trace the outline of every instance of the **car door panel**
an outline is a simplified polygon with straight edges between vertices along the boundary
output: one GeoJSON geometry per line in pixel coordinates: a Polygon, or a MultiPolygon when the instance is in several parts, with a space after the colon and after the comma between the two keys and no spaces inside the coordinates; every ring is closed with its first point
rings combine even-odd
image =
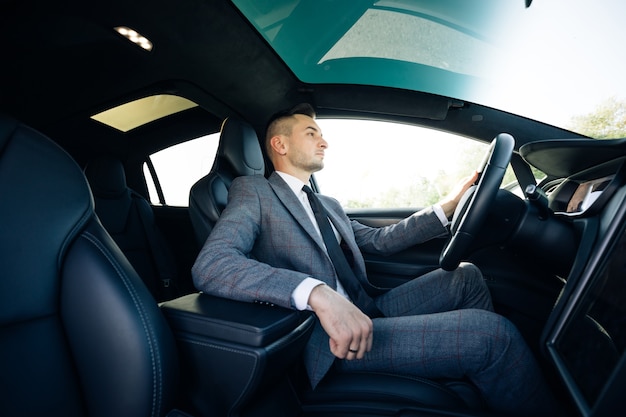
{"type": "MultiPolygon", "coordinates": [[[[547,276],[525,262],[519,263],[514,253],[504,250],[500,245],[490,245],[474,251],[467,260],[477,265],[482,271],[490,290],[496,311],[500,312],[513,321],[528,340],[536,340],[541,331],[543,323],[556,296],[557,284],[547,276]],[[529,280],[529,276],[536,279],[529,280]],[[516,268],[510,267],[517,264],[516,268]]],[[[363,253],[370,283],[383,288],[392,288],[405,282],[439,267],[439,257],[448,238],[442,236],[389,256],[385,256],[363,253]]],[[[352,219],[373,227],[382,227],[395,223],[412,214],[415,210],[384,209],[348,210],[348,216],[352,219]]]]}
{"type": "MultiPolygon", "coordinates": [[[[367,269],[369,279],[374,285],[385,288],[390,288],[433,270],[439,266],[439,255],[447,240],[444,236],[407,249],[392,255],[386,256],[368,253],[363,253],[367,269]]],[[[371,227],[382,227],[396,223],[414,213],[416,209],[376,209],[356,210],[346,210],[349,218],[371,227]]]]}

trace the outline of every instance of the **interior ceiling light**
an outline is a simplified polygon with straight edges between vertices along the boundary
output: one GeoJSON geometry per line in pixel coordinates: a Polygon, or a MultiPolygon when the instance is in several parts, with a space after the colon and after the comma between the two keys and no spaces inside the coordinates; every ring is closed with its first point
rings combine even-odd
{"type": "Polygon", "coordinates": [[[124,26],[119,26],[114,28],[118,33],[145,50],[150,51],[152,50],[153,46],[152,42],[145,37],[140,34],[136,31],[128,27],[124,26]]]}

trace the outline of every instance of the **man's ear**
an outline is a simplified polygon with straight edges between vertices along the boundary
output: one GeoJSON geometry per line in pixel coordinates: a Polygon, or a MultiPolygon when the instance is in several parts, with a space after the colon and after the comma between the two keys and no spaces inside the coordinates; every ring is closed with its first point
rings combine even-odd
{"type": "Polygon", "coordinates": [[[277,136],[273,136],[270,140],[270,146],[274,151],[275,152],[280,155],[285,155],[285,154],[287,150],[287,146],[285,138],[281,135],[275,135],[277,136]]]}

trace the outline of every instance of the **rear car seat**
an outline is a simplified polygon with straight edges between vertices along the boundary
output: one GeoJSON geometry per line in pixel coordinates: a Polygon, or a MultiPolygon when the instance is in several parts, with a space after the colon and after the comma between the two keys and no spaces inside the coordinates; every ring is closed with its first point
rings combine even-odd
{"type": "Polygon", "coordinates": [[[161,232],[156,225],[152,208],[147,200],[127,186],[123,164],[119,159],[109,156],[103,156],[91,161],[84,170],[91,187],[95,202],[95,211],[103,225],[143,280],[153,295],[157,302],[169,300],[181,295],[177,281],[178,274],[176,262],[172,251],[161,232]]]}

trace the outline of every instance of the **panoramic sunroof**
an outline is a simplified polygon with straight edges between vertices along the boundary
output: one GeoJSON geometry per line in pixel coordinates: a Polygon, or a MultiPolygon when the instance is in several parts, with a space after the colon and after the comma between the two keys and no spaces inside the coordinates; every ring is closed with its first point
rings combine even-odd
{"type": "Polygon", "coordinates": [[[232,0],[233,4],[258,32],[299,80],[315,88],[316,84],[339,85],[345,84],[379,86],[424,92],[490,107],[568,129],[580,129],[579,117],[596,113],[611,102],[624,100],[626,82],[623,76],[626,63],[617,40],[624,39],[624,27],[619,17],[626,13],[626,1],[612,0],[604,7],[590,7],[591,2],[564,0],[535,1],[523,0],[352,0],[346,1],[292,0],[232,0]]]}
{"type": "Polygon", "coordinates": [[[524,10],[522,1],[512,3],[498,0],[486,0],[465,2],[398,0],[323,2],[304,0],[278,0],[272,3],[249,0],[232,0],[236,6],[267,41],[300,80],[309,83],[340,83],[374,85],[407,89],[466,99],[473,98],[475,91],[484,91],[485,75],[491,69],[492,57],[497,54],[497,47],[491,40],[496,28],[503,21],[493,16],[503,17],[510,12],[524,10]]]}
{"type": "Polygon", "coordinates": [[[197,104],[183,97],[173,95],[163,94],[146,97],[132,101],[91,116],[91,118],[123,132],[127,132],[133,129],[159,119],[179,112],[197,106],[197,104]]]}
{"type": "Polygon", "coordinates": [[[459,73],[479,76],[476,72],[477,62],[482,50],[491,48],[489,44],[469,34],[420,16],[382,8],[367,10],[322,58],[318,64],[335,59],[367,57],[409,62],[459,73]],[[421,44],[429,47],[420,47],[417,43],[406,42],[406,39],[416,39],[421,44]]]}

